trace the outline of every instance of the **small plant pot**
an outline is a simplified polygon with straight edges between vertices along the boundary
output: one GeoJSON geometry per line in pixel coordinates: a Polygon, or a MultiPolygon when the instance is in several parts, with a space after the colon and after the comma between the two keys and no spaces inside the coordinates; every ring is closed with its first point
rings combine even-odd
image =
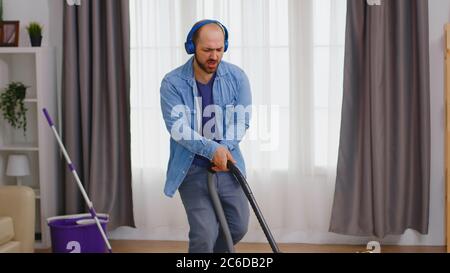
{"type": "Polygon", "coordinates": [[[34,37],[30,36],[30,39],[32,47],[40,47],[41,45],[42,40],[42,36],[36,37],[34,37]]]}

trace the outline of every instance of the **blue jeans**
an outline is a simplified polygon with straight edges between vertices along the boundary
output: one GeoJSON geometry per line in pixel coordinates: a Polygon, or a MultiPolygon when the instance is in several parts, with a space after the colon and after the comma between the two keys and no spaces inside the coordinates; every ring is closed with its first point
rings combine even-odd
{"type": "MultiPolygon", "coordinates": [[[[189,237],[189,253],[197,253],[226,252],[228,251],[224,237],[221,228],[217,219],[207,186],[208,172],[206,168],[200,167],[193,164],[190,168],[182,184],[178,189],[187,214],[188,221],[190,226],[189,237]]],[[[235,245],[243,238],[247,231],[249,220],[249,206],[248,201],[241,187],[230,172],[215,173],[215,181],[229,227],[235,245]]]]}

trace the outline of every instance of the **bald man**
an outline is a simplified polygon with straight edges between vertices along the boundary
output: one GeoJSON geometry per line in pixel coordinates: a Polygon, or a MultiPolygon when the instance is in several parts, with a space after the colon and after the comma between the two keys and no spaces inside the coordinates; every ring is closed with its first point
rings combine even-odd
{"type": "Polygon", "coordinates": [[[249,127],[251,112],[251,94],[249,81],[243,70],[236,66],[221,60],[228,47],[228,31],[220,22],[212,20],[203,20],[194,25],[188,35],[185,45],[188,54],[195,54],[186,63],[167,74],[162,81],[160,90],[162,115],[170,135],[170,154],[164,191],[167,196],[172,197],[178,190],[186,211],[190,227],[189,236],[189,252],[194,253],[226,252],[227,248],[207,189],[208,167],[214,166],[216,186],[230,229],[234,244],[238,243],[247,232],[249,217],[249,209],[248,202],[241,188],[227,168],[227,160],[232,161],[245,176],[245,165],[239,144],[249,127]]]}

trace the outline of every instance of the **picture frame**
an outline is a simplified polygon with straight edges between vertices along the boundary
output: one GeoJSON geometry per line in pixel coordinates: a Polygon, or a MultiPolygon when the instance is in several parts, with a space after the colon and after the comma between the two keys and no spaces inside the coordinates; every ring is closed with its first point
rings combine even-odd
{"type": "Polygon", "coordinates": [[[19,21],[0,21],[0,47],[18,47],[19,39],[19,21]]]}

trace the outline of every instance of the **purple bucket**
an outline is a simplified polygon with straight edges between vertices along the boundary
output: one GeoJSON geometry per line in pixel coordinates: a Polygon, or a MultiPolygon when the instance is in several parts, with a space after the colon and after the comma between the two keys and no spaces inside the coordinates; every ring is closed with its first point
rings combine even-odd
{"type": "MultiPolygon", "coordinates": [[[[94,220],[90,214],[79,214],[75,215],[59,216],[46,219],[50,228],[52,251],[55,253],[103,253],[107,252],[107,247],[97,226],[94,220]]],[[[101,225],[106,235],[106,226],[108,222],[109,216],[106,214],[97,213],[97,218],[98,216],[101,225]]]]}

